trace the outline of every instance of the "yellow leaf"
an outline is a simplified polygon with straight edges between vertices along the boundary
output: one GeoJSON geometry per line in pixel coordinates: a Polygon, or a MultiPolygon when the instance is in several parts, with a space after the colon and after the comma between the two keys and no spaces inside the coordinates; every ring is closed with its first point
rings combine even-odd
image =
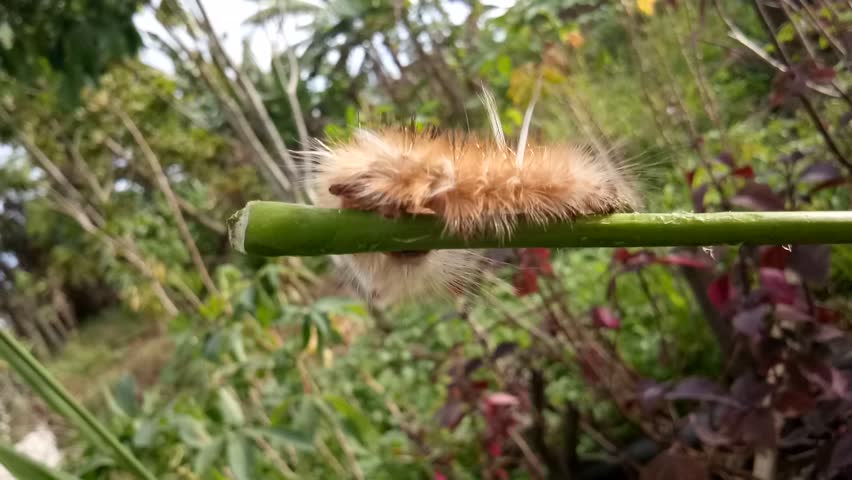
{"type": "Polygon", "coordinates": [[[563,42],[568,44],[575,49],[584,46],[585,40],[581,32],[577,30],[573,30],[563,33],[562,38],[563,42]]]}
{"type": "Polygon", "coordinates": [[[508,91],[508,95],[514,105],[525,105],[531,97],[533,87],[535,80],[534,73],[531,65],[527,65],[513,70],[510,77],[510,83],[508,91]]]}
{"type": "Polygon", "coordinates": [[[636,5],[639,10],[646,15],[651,16],[655,14],[655,8],[656,0],[637,0],[636,5]]]}
{"type": "Polygon", "coordinates": [[[567,79],[565,75],[558,68],[548,65],[542,66],[542,76],[545,82],[551,84],[557,84],[564,83],[567,79]]]}

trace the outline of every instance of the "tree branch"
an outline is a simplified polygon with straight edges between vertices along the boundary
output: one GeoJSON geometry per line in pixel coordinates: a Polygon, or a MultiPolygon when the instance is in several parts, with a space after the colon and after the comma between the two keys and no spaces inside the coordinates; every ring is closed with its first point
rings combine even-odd
{"type": "Polygon", "coordinates": [[[618,214],[559,222],[543,226],[520,221],[511,239],[501,239],[490,234],[468,239],[443,234],[444,226],[434,218],[423,216],[389,220],[379,215],[353,210],[325,209],[298,204],[258,201],[252,201],[228,220],[230,244],[240,252],[266,256],[303,256],[415,250],[514,247],[610,247],[705,246],[723,244],[852,244],[852,212],[734,212],[701,214],[679,213],[618,214]]]}
{"type": "Polygon", "coordinates": [[[218,295],[219,293],[212,279],[188,227],[184,218],[176,196],[171,187],[169,181],[162,168],[161,164],[142,133],[136,125],[124,111],[115,106],[114,113],[118,116],[137,144],[152,171],[158,186],[164,195],[177,225],[180,234],[187,248],[191,258],[209,294],[218,295]]]}

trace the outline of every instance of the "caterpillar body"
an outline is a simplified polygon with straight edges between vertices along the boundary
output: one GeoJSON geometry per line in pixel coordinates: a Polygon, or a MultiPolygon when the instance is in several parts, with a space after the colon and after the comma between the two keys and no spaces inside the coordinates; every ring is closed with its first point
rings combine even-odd
{"type": "MultiPolygon", "coordinates": [[[[493,139],[471,133],[430,129],[419,132],[409,128],[392,128],[374,131],[359,130],[349,142],[323,146],[312,152],[314,171],[310,179],[320,207],[351,208],[373,212],[392,218],[405,214],[433,215],[443,223],[446,232],[467,237],[482,233],[510,236],[519,217],[542,224],[585,216],[637,210],[640,204],[637,183],[627,167],[606,153],[592,148],[569,144],[533,144],[527,142],[528,118],[522,130],[517,148],[509,147],[492,112],[493,139]]],[[[355,254],[348,261],[353,282],[371,302],[386,305],[430,293],[462,290],[477,268],[479,255],[475,252],[459,250],[355,254]]]]}

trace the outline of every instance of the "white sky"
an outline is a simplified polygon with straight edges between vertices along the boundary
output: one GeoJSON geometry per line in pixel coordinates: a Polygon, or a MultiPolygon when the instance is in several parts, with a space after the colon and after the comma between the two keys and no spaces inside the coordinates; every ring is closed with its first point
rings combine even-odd
{"type": "MultiPolygon", "coordinates": [[[[230,57],[239,63],[242,57],[243,45],[243,38],[249,37],[251,50],[259,67],[264,68],[269,65],[271,51],[269,39],[264,31],[243,25],[244,20],[261,9],[268,3],[263,1],[233,0],[202,0],[213,25],[230,57]]],[[[150,32],[167,37],[155,17],[153,8],[148,7],[136,16],[135,22],[140,32],[150,32]]],[[[174,72],[169,58],[149,45],[140,54],[142,62],[167,72],[174,72]]],[[[445,1],[445,7],[454,23],[462,21],[466,15],[468,9],[459,2],[445,1]]],[[[289,42],[296,43],[303,40],[308,33],[304,30],[298,31],[292,23],[286,31],[289,42]]],[[[501,8],[508,8],[514,4],[515,0],[489,0],[482,3],[501,8]]],[[[155,0],[155,4],[159,5],[159,1],[155,0]]],[[[185,6],[190,2],[184,2],[185,6]]]]}

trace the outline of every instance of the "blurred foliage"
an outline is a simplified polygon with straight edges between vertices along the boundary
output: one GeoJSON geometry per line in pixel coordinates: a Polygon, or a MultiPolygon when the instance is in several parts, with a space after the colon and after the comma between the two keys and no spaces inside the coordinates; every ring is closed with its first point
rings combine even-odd
{"type": "Polygon", "coordinates": [[[43,76],[51,71],[59,74],[58,97],[66,106],[76,102],[79,90],[85,85],[95,82],[115,61],[134,56],[142,45],[142,40],[133,23],[133,17],[146,0],[77,0],[67,1],[37,0],[9,0],[0,5],[0,71],[10,75],[26,84],[37,84],[43,81],[43,76]]]}
{"type": "MultiPolygon", "coordinates": [[[[259,1],[245,24],[273,38],[271,65],[257,64],[248,47],[240,63],[221,54],[198,4],[166,0],[151,6],[165,31],[145,37],[174,63],[175,74],[162,73],[132,58],[140,42],[130,18],[143,2],[32,2],[0,5],[0,136],[7,144],[0,153],[0,315],[109,426],[159,478],[500,478],[541,478],[573,470],[591,478],[612,478],[655,457],[644,475],[672,468],[742,478],[766,440],[794,439],[802,450],[781,452],[780,474],[813,471],[814,463],[783,458],[849,458],[848,417],[824,415],[818,435],[800,430],[831,403],[848,405],[848,360],[838,346],[852,310],[852,252],[843,247],[681,250],[493,251],[478,296],[380,311],[369,309],[338,283],[327,259],[263,259],[233,255],[222,231],[223,220],[248,200],[281,198],[259,159],[287,166],[276,142],[301,150],[300,115],[309,135],[328,141],[347,137],[354,128],[392,122],[484,129],[488,123],[478,95],[482,84],[494,92],[506,134],[516,136],[538,77],[544,82],[533,129],[544,140],[593,142],[624,157],[646,183],[648,210],[806,209],[849,210],[850,66],[842,50],[852,16],[842,1],[783,2],[790,10],[766,6],[771,38],[753,2],[523,0],[503,9],[481,1],[259,1]],[[742,385],[771,390],[766,403],[785,420],[748,439],[733,429],[699,430],[695,442],[680,445],[672,433],[707,418],[711,408],[737,403],[746,416],[720,423],[765,426],[767,407],[741,403],[742,385]],[[146,158],[146,143],[160,163],[190,234],[215,282],[207,287],[179,230],[180,219],[146,158]],[[779,350],[791,375],[766,387],[764,362],[779,350]],[[123,117],[133,121],[145,142],[132,135],[123,117]]],[[[64,435],[69,470],[85,479],[122,478],[118,461],[71,432],[64,435]]],[[[828,476],[852,465],[834,459],[821,465],[828,476]]]]}

